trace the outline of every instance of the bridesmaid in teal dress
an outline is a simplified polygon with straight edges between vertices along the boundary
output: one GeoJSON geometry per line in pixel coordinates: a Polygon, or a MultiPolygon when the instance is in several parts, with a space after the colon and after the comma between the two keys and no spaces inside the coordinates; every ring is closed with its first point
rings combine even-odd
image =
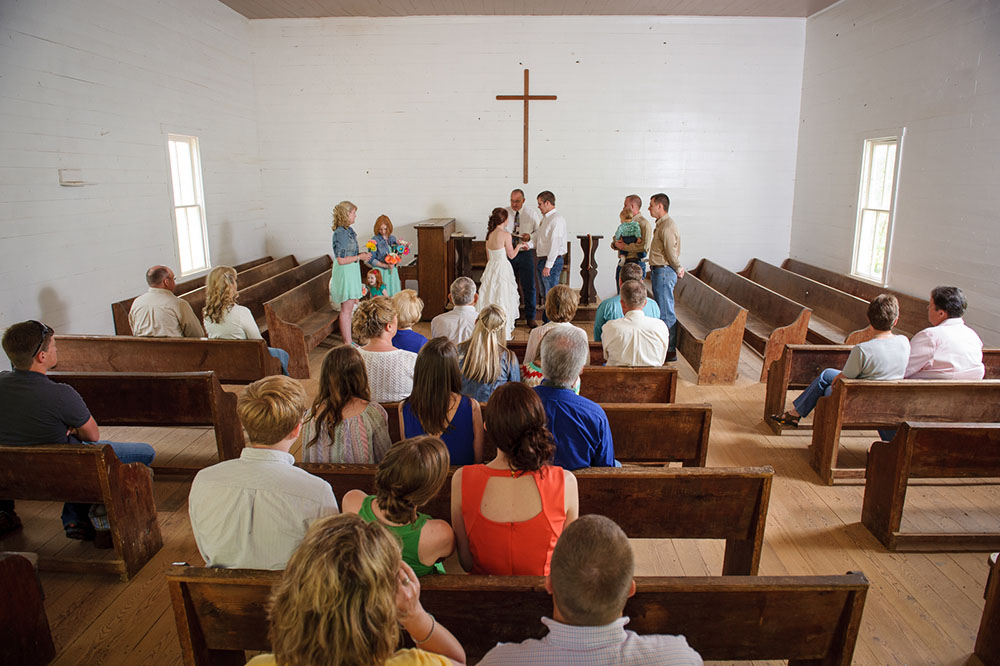
{"type": "Polygon", "coordinates": [[[401,286],[398,268],[389,264],[384,261],[387,255],[394,251],[393,247],[399,243],[393,234],[393,226],[389,216],[382,215],[377,218],[374,227],[374,240],[377,248],[371,254],[371,265],[378,269],[382,276],[382,280],[385,290],[383,295],[390,297],[401,291],[401,286]]]}
{"type": "Polygon", "coordinates": [[[359,252],[356,234],[350,226],[355,222],[357,207],[349,201],[342,201],[333,208],[333,234],[332,245],[334,258],[330,283],[330,299],[332,304],[340,304],[339,324],[341,335],[345,344],[352,344],[351,329],[352,314],[357,301],[363,294],[359,261],[369,261],[371,254],[367,252],[359,252]]]}

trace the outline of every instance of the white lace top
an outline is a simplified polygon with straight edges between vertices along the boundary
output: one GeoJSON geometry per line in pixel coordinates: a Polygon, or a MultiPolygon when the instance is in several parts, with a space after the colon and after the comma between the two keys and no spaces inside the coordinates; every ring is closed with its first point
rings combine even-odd
{"type": "Polygon", "coordinates": [[[414,366],[417,357],[416,353],[399,349],[388,352],[373,352],[358,348],[365,362],[372,400],[380,403],[401,401],[408,397],[412,391],[414,366]]]}

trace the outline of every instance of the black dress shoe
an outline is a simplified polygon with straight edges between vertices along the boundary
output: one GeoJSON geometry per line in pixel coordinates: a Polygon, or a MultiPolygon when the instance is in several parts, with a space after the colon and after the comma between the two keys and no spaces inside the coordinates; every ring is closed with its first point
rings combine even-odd
{"type": "Polygon", "coordinates": [[[529,329],[533,329],[538,328],[539,324],[536,319],[532,319],[527,321],[527,326],[529,329]]]}
{"type": "Polygon", "coordinates": [[[670,351],[672,352],[668,352],[666,358],[666,362],[675,362],[677,359],[677,352],[675,351],[670,351]]]}

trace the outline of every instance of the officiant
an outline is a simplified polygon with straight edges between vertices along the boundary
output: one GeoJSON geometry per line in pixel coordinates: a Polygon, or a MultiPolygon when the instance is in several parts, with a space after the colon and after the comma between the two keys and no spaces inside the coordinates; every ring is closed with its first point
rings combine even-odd
{"type": "MultiPolygon", "coordinates": [[[[536,280],[536,251],[532,250],[523,250],[510,260],[516,279],[524,298],[524,315],[528,328],[534,328],[539,325],[535,318],[537,301],[536,280]]],[[[522,189],[514,189],[510,195],[510,206],[506,208],[508,216],[505,228],[514,236],[514,243],[533,241],[542,216],[539,210],[531,206],[525,206],[525,195],[522,189]]]]}

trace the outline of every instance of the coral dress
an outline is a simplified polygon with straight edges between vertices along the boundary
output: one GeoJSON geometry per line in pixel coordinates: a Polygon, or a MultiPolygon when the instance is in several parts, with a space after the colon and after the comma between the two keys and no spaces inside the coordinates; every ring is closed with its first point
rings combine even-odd
{"type": "Polygon", "coordinates": [[[505,313],[506,319],[505,340],[511,339],[516,320],[519,315],[519,295],[513,270],[504,248],[493,250],[487,250],[488,260],[481,279],[477,307],[479,311],[491,304],[499,306],[505,313]]]}
{"type": "Polygon", "coordinates": [[[529,520],[518,522],[496,522],[482,516],[480,509],[487,482],[494,477],[510,477],[510,470],[494,469],[481,464],[462,467],[462,514],[473,560],[472,574],[515,575],[548,575],[552,552],[566,522],[564,473],[562,468],[547,465],[537,472],[523,472],[522,475],[533,477],[541,499],[542,510],[529,520]]]}

